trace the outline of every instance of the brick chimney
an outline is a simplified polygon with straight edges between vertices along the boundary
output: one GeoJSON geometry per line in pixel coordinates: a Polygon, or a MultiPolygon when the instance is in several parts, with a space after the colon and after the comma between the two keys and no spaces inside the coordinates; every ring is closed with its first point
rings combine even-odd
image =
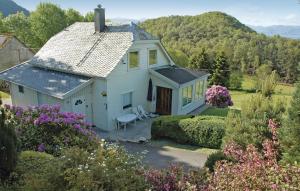
{"type": "Polygon", "coordinates": [[[104,32],[105,28],[105,9],[101,7],[103,6],[99,5],[97,6],[99,7],[95,8],[95,31],[98,32],[104,32]]]}

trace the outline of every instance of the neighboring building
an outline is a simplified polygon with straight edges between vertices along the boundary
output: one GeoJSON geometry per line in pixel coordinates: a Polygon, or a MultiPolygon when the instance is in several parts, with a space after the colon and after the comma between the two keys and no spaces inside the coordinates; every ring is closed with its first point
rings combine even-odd
{"type": "Polygon", "coordinates": [[[172,60],[158,39],[147,33],[134,24],[118,26],[105,26],[105,16],[103,8],[99,7],[95,9],[95,23],[76,23],[51,38],[31,60],[22,64],[0,73],[0,79],[9,81],[13,104],[19,106],[49,104],[61,104],[62,110],[85,114],[89,122],[104,130],[113,130],[113,120],[117,117],[131,112],[131,108],[141,105],[148,111],[168,115],[175,115],[186,114],[204,105],[205,103],[204,93],[206,89],[208,73],[197,72],[175,66],[172,60]]]}
{"type": "Polygon", "coordinates": [[[34,52],[19,40],[15,37],[10,35],[1,35],[0,33],[0,71],[4,70],[16,65],[24,62],[31,59],[34,55],[34,52]]]}

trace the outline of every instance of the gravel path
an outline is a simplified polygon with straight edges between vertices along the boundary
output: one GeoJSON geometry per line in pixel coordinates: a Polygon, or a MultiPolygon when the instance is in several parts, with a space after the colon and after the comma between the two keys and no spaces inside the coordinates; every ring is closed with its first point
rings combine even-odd
{"type": "Polygon", "coordinates": [[[190,151],[179,149],[166,148],[150,146],[149,144],[127,143],[119,143],[124,146],[127,151],[132,154],[136,154],[141,155],[139,154],[143,153],[145,157],[143,160],[145,164],[151,166],[149,167],[157,168],[159,169],[168,167],[170,164],[174,163],[178,163],[182,165],[186,168],[202,168],[208,156],[197,152],[190,151]]]}

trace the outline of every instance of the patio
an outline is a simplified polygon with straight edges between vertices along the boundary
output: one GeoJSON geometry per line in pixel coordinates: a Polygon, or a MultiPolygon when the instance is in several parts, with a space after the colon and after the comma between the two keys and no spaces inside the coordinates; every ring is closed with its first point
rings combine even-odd
{"type": "Polygon", "coordinates": [[[127,124],[126,130],[122,127],[118,130],[114,129],[116,130],[110,131],[110,132],[97,129],[96,131],[100,137],[100,138],[111,141],[115,141],[132,142],[137,142],[149,140],[151,139],[151,128],[152,120],[154,119],[143,119],[145,120],[137,121],[136,124],[134,122],[127,124]]]}

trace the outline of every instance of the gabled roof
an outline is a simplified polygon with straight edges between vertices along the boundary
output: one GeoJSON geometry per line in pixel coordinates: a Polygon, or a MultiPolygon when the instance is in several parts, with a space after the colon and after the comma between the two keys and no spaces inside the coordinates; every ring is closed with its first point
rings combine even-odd
{"type": "Polygon", "coordinates": [[[5,47],[5,46],[12,38],[12,36],[6,35],[0,35],[0,49],[5,47]]]}
{"type": "Polygon", "coordinates": [[[174,82],[180,86],[181,85],[202,77],[210,75],[206,72],[202,71],[197,71],[179,67],[177,66],[167,66],[169,67],[164,67],[156,68],[152,69],[152,73],[154,72],[167,79],[173,82],[174,82]]]}
{"type": "Polygon", "coordinates": [[[69,95],[73,92],[76,92],[73,90],[78,90],[88,85],[92,82],[91,78],[78,75],[69,74],[51,70],[47,70],[39,67],[34,67],[27,63],[18,65],[0,73],[0,79],[19,85],[21,85],[34,90],[38,92],[52,96],[61,99],[63,99],[69,95]]]}
{"type": "Polygon", "coordinates": [[[51,69],[58,70],[95,77],[107,77],[109,73],[113,70],[132,45],[133,41],[144,40],[159,40],[148,33],[147,33],[134,24],[117,26],[108,26],[105,32],[95,33],[94,23],[85,23],[79,22],[72,25],[56,35],[49,40],[34,57],[29,63],[36,66],[45,67],[51,69]]]}

